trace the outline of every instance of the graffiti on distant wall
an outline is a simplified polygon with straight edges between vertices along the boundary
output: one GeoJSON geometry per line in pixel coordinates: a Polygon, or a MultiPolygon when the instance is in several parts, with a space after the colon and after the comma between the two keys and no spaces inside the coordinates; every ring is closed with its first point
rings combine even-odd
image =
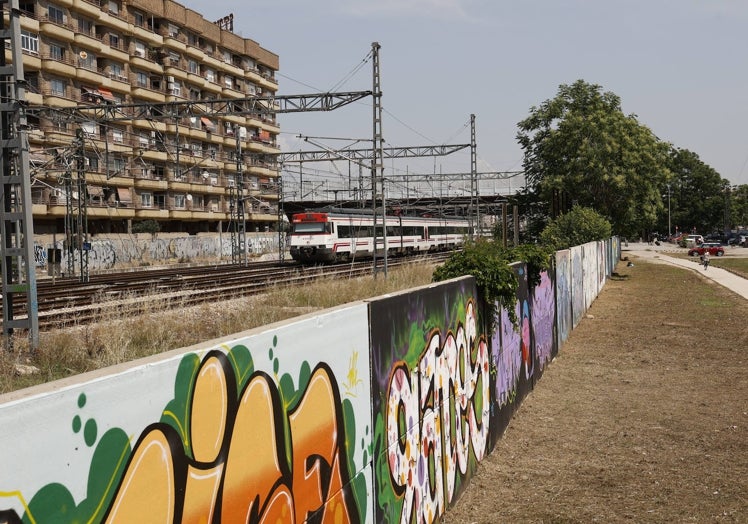
{"type": "Polygon", "coordinates": [[[571,252],[567,250],[556,252],[556,286],[557,334],[557,343],[559,347],[565,342],[571,332],[573,319],[572,314],[571,277],[571,252]]]}
{"type": "Polygon", "coordinates": [[[597,295],[599,287],[598,270],[598,263],[597,259],[598,255],[597,242],[589,242],[581,246],[582,250],[582,264],[584,277],[584,285],[583,283],[585,301],[584,308],[585,312],[589,308],[597,295]]]}
{"type": "MultiPolygon", "coordinates": [[[[82,437],[87,446],[96,446],[89,468],[87,497],[77,505],[68,488],[58,483],[49,483],[32,496],[25,508],[24,522],[298,522],[363,522],[367,503],[367,486],[356,473],[351,454],[355,415],[351,402],[343,398],[332,370],[323,362],[312,368],[305,361],[296,380],[287,374],[277,376],[277,359],[274,355],[276,374],[255,369],[252,353],[244,346],[236,345],[227,352],[211,350],[201,359],[194,353],[185,355],[179,365],[172,399],[163,409],[161,419],[148,425],[133,442],[122,429],[112,428],[99,437],[94,419],[84,422],[76,415],[71,428],[82,437]]],[[[78,396],[76,409],[81,410],[87,402],[85,393],[78,396]]]]}
{"type": "Polygon", "coordinates": [[[490,356],[476,308],[474,284],[466,288],[467,279],[432,292],[426,290],[410,296],[406,295],[373,302],[371,306],[373,371],[374,381],[372,392],[375,406],[375,473],[377,497],[375,512],[375,522],[434,522],[445,510],[488,451],[490,424],[490,356]]]}
{"type": "Polygon", "coordinates": [[[585,310],[585,300],[584,273],[582,257],[583,255],[581,246],[575,246],[571,248],[571,263],[572,301],[573,327],[576,327],[581,320],[585,310]]]}
{"type": "Polygon", "coordinates": [[[554,330],[556,312],[555,307],[554,286],[552,278],[547,271],[542,271],[540,283],[531,290],[532,303],[531,314],[532,337],[534,341],[535,355],[541,373],[547,363],[555,356],[557,349],[554,330]]]}
{"type": "MultiPolygon", "coordinates": [[[[222,237],[214,236],[190,236],[170,238],[145,238],[129,237],[113,239],[96,238],[90,242],[90,248],[88,252],[88,270],[113,269],[117,264],[138,263],[154,263],[171,260],[191,260],[214,257],[230,257],[232,252],[230,235],[226,234],[222,237]]],[[[256,256],[278,251],[278,235],[274,233],[246,233],[247,253],[256,256]]],[[[63,242],[57,241],[53,246],[62,249],[61,268],[67,267],[69,256],[74,257],[73,264],[76,268],[80,263],[80,251],[69,252],[63,248],[63,242]]],[[[34,247],[35,266],[45,267],[47,263],[47,246],[35,242],[34,247]]]]}

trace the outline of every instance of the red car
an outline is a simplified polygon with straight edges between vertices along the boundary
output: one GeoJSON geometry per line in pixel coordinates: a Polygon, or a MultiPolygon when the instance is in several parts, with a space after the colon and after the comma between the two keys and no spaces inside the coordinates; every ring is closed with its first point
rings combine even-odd
{"type": "Polygon", "coordinates": [[[689,249],[688,254],[690,256],[702,256],[707,250],[711,256],[724,256],[724,249],[720,243],[713,243],[705,242],[700,245],[696,247],[689,249]]]}

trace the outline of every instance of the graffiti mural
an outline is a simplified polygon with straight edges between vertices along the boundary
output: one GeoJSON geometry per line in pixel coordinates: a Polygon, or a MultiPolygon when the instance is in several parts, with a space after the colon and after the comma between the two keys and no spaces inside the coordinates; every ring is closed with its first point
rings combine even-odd
{"type": "Polygon", "coordinates": [[[573,322],[572,313],[571,280],[571,253],[568,249],[556,252],[556,296],[557,324],[557,344],[559,348],[567,339],[571,331],[573,322]]]}
{"type": "Polygon", "coordinates": [[[374,509],[376,522],[433,522],[444,513],[488,451],[490,423],[490,356],[475,301],[476,291],[472,277],[447,284],[372,302],[371,311],[373,397],[375,422],[374,451],[377,500],[374,509]]]}
{"type": "Polygon", "coordinates": [[[46,249],[42,246],[34,242],[34,258],[35,266],[40,267],[45,267],[47,263],[48,255],[46,249]]]}
{"type": "Polygon", "coordinates": [[[581,320],[582,316],[586,310],[585,303],[584,271],[583,266],[583,254],[581,246],[575,246],[571,248],[571,261],[572,303],[573,327],[576,327],[581,320]]]}
{"type": "Polygon", "coordinates": [[[581,246],[582,250],[582,263],[584,284],[583,288],[584,294],[584,310],[586,311],[592,304],[598,293],[599,287],[597,254],[598,256],[597,242],[589,242],[581,246]]]}
{"type": "Polygon", "coordinates": [[[557,348],[555,334],[555,319],[556,315],[555,300],[555,287],[551,275],[545,270],[541,274],[541,282],[531,290],[532,303],[531,312],[532,337],[534,342],[535,355],[540,373],[557,353],[557,348]]]}
{"type": "MultiPolygon", "coordinates": [[[[111,269],[118,265],[133,263],[147,264],[177,260],[183,261],[215,257],[230,257],[232,252],[230,235],[201,236],[159,237],[127,235],[115,235],[111,238],[106,238],[102,235],[98,235],[90,243],[88,266],[90,270],[98,270],[111,269]]],[[[247,252],[254,256],[278,252],[278,237],[277,233],[247,233],[247,252]]],[[[35,266],[44,267],[47,263],[47,247],[56,247],[62,249],[62,268],[67,267],[69,256],[74,257],[73,264],[76,268],[80,263],[79,252],[68,253],[63,247],[63,241],[48,244],[34,242],[35,266]]]]}
{"type": "MultiPolygon", "coordinates": [[[[0,521],[35,523],[118,522],[239,522],[436,523],[462,493],[481,462],[492,450],[521,404],[599,291],[600,274],[608,268],[608,250],[620,253],[620,243],[604,249],[593,243],[557,253],[556,273],[542,274],[539,286],[530,290],[525,263],[512,264],[518,283],[514,323],[502,308],[495,323],[486,322],[486,305],[479,300],[474,278],[468,277],[350,305],[145,360],[0,397],[0,521]]],[[[212,240],[171,241],[159,245],[174,255],[205,249],[212,240]]],[[[132,253],[151,244],[130,243],[132,253]]]]}
{"type": "MultiPolygon", "coordinates": [[[[10,449],[0,451],[5,466],[0,476],[0,510],[10,510],[27,522],[332,522],[372,522],[366,510],[371,506],[371,456],[368,369],[368,350],[366,305],[360,306],[281,329],[274,334],[266,333],[207,350],[204,354],[191,353],[158,364],[161,376],[173,375],[168,383],[153,375],[153,364],[140,369],[139,375],[152,374],[146,382],[150,399],[162,398],[159,416],[149,419],[138,415],[154,411],[138,400],[141,391],[119,392],[116,413],[101,413],[96,417],[84,416],[98,397],[112,397],[96,382],[54,395],[53,420],[64,410],[68,422],[61,427],[71,429],[71,437],[61,443],[46,441],[44,459],[68,465],[48,470],[47,483],[33,488],[28,481],[34,462],[28,454],[23,468],[11,468],[19,460],[10,449]],[[306,344],[316,344],[312,355],[336,358],[333,362],[310,360],[306,344]],[[122,426],[103,423],[122,412],[122,426]],[[330,334],[331,329],[346,333],[345,340],[330,334]],[[87,459],[77,451],[80,447],[91,449],[87,459]],[[172,392],[158,392],[170,383],[172,392]]],[[[14,408],[3,406],[0,415],[2,423],[9,422],[14,408]]],[[[27,435],[32,443],[44,435],[27,435]]]]}

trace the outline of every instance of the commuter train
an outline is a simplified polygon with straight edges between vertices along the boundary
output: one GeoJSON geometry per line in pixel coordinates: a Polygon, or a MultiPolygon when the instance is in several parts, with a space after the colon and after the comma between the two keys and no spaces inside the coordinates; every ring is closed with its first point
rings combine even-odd
{"type": "MultiPolygon", "coordinates": [[[[329,212],[305,212],[292,215],[290,239],[290,253],[293,259],[304,264],[341,262],[374,257],[374,214],[363,210],[341,210],[329,212]]],[[[386,240],[388,257],[454,249],[460,247],[471,232],[469,223],[466,219],[452,218],[424,218],[392,215],[384,217],[387,230],[386,240]]],[[[377,256],[384,256],[384,238],[381,214],[377,219],[377,256]]]]}

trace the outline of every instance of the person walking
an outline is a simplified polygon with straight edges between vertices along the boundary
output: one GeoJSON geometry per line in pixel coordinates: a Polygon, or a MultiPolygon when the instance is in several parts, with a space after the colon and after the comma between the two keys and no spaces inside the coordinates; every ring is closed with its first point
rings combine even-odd
{"type": "Polygon", "coordinates": [[[710,255],[708,249],[704,250],[703,261],[704,270],[707,270],[710,262],[710,255]]]}

